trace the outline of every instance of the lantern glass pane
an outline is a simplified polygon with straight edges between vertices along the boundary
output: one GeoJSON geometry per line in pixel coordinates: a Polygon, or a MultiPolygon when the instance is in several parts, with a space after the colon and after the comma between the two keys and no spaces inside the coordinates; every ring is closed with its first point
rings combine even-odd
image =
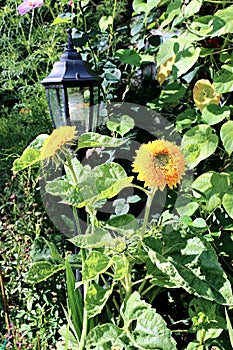
{"type": "Polygon", "coordinates": [[[70,125],[75,125],[79,133],[80,134],[88,132],[90,127],[89,123],[90,123],[89,117],[90,97],[90,91],[88,87],[76,87],[72,88],[68,88],[67,90],[68,94],[69,112],[70,118],[70,125]]]}
{"type": "Polygon", "coordinates": [[[65,105],[63,89],[61,88],[54,88],[48,87],[50,88],[46,89],[47,93],[47,97],[49,106],[50,113],[53,123],[56,128],[63,125],[67,125],[67,122],[65,110],[65,105]]]}

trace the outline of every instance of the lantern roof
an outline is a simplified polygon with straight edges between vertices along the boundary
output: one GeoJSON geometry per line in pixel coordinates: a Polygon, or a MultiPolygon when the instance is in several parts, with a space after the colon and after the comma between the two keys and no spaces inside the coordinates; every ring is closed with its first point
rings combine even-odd
{"type": "Polygon", "coordinates": [[[61,56],[59,61],[55,62],[51,72],[48,76],[44,78],[41,82],[45,87],[61,85],[68,87],[84,86],[91,85],[99,85],[102,80],[90,67],[89,62],[82,60],[81,56],[74,47],[72,38],[71,29],[68,29],[68,43],[63,54],[61,56]]]}

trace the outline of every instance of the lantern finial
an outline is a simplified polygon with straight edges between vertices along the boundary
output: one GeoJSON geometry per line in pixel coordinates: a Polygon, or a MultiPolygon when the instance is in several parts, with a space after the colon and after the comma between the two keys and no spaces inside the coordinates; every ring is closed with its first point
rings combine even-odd
{"type": "Polygon", "coordinates": [[[68,41],[67,50],[72,50],[74,49],[72,37],[72,31],[70,27],[67,31],[68,35],[68,41]]]}

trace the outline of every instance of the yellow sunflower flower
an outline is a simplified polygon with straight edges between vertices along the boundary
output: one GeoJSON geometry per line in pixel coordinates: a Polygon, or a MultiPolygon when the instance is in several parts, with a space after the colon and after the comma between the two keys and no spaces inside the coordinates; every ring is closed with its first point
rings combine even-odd
{"type": "Polygon", "coordinates": [[[77,131],[75,126],[62,126],[57,129],[54,130],[46,140],[43,146],[41,153],[41,159],[43,160],[47,160],[47,161],[51,159],[56,163],[60,161],[61,161],[61,155],[65,153],[68,149],[71,146],[75,144],[76,143],[74,143],[77,138],[77,131]]]}
{"type": "Polygon", "coordinates": [[[133,171],[138,173],[138,180],[142,181],[145,183],[144,187],[154,187],[157,189],[163,190],[167,184],[171,188],[177,185],[180,181],[185,172],[185,165],[186,163],[180,147],[171,142],[164,140],[156,140],[142,145],[136,152],[137,154],[135,160],[132,165],[133,171]]]}

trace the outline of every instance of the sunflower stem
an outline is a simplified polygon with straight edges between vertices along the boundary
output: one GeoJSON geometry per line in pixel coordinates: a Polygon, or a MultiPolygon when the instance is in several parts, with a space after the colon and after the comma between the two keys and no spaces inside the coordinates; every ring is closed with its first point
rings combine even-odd
{"type": "Polygon", "coordinates": [[[67,165],[71,173],[71,175],[76,186],[77,184],[78,186],[78,181],[76,175],[72,164],[71,157],[68,152],[66,153],[67,165]]]}
{"type": "Polygon", "coordinates": [[[138,243],[138,248],[140,248],[142,244],[142,243],[145,233],[149,218],[150,211],[154,196],[156,192],[156,188],[154,187],[152,187],[150,191],[151,192],[148,192],[147,202],[146,203],[146,208],[143,223],[140,236],[140,239],[138,243]]]}

